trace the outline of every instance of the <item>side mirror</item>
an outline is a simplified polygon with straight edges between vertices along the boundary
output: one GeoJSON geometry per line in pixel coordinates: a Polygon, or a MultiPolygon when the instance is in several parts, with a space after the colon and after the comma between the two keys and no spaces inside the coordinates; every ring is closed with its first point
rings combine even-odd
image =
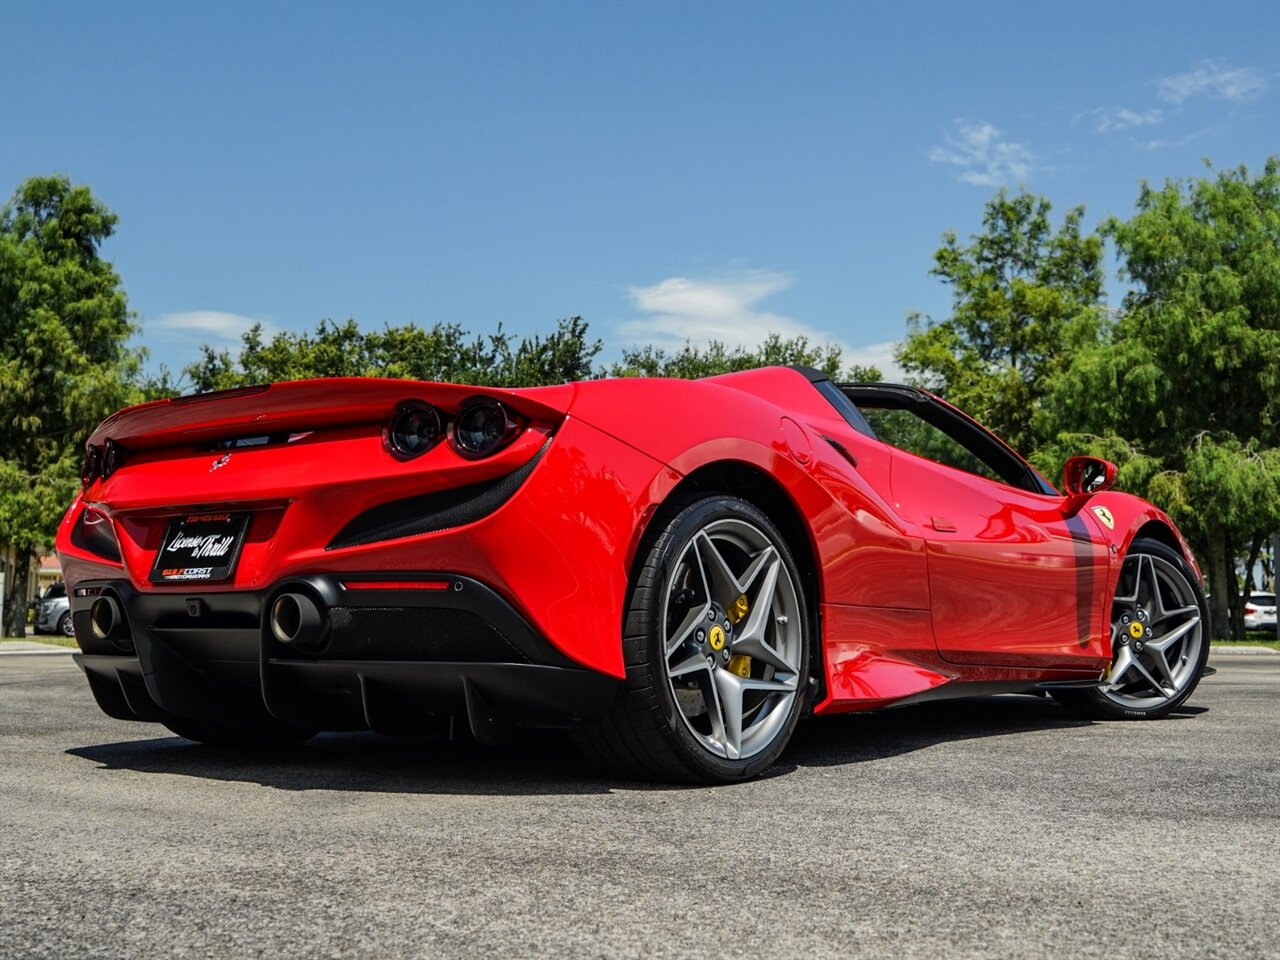
{"type": "Polygon", "coordinates": [[[1118,469],[1113,463],[1100,458],[1085,456],[1070,457],[1064,466],[1063,481],[1066,498],[1064,505],[1064,514],[1069,517],[1075,515],[1092,496],[1113,487],[1118,469]]]}
{"type": "Polygon", "coordinates": [[[1096,494],[1112,487],[1116,479],[1117,468],[1113,463],[1099,458],[1087,456],[1078,456],[1067,459],[1063,474],[1064,488],[1068,495],[1089,494],[1096,494]]]}

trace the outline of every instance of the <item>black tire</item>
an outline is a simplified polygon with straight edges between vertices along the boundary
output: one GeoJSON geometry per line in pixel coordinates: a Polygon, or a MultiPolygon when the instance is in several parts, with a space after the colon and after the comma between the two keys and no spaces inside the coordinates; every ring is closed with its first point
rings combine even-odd
{"type": "Polygon", "coordinates": [[[222,723],[169,716],[162,721],[164,726],[178,736],[194,742],[211,746],[259,750],[279,749],[299,744],[315,736],[316,731],[282,726],[272,727],[222,723]]]}
{"type": "Polygon", "coordinates": [[[811,625],[798,570],[784,537],[758,508],[738,498],[719,495],[684,501],[660,512],[640,549],[624,612],[623,643],[626,678],[611,711],[601,722],[576,729],[574,738],[585,755],[606,768],[633,778],[680,782],[727,783],[753,778],[774,763],[787,745],[802,710],[809,669],[811,625]],[[722,579],[703,591],[694,575],[701,574],[706,584],[708,562],[722,579]],[[731,582],[742,588],[740,608],[722,587],[731,582]],[[763,612],[749,613],[757,601],[763,612]]]}
{"type": "Polygon", "coordinates": [[[57,632],[66,637],[74,637],[74,628],[72,618],[70,612],[65,612],[59,619],[57,626],[57,632]]]}
{"type": "Polygon", "coordinates": [[[1093,689],[1052,691],[1052,696],[1068,709],[1087,718],[1105,720],[1147,720],[1165,717],[1190,698],[1199,682],[1209,654],[1209,611],[1197,576],[1182,555],[1159,541],[1140,537],[1131,544],[1120,573],[1112,615],[1112,641],[1113,659],[1108,676],[1122,683],[1106,682],[1093,689]],[[1165,651],[1154,648],[1181,631],[1165,651]],[[1127,658],[1139,662],[1114,675],[1127,658]],[[1176,616],[1166,611],[1187,611],[1176,616]],[[1164,670],[1157,669],[1163,660],[1164,670]]]}

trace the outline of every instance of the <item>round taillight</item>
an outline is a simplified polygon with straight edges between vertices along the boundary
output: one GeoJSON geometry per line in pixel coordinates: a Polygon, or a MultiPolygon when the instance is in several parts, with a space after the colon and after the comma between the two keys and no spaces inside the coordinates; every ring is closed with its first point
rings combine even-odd
{"type": "Polygon", "coordinates": [[[468,401],[463,406],[454,420],[452,434],[453,444],[458,453],[469,459],[477,459],[489,456],[506,446],[520,430],[521,422],[498,401],[488,398],[479,398],[468,401]]]}
{"type": "Polygon", "coordinates": [[[105,480],[123,465],[125,450],[113,440],[107,439],[101,458],[100,476],[105,480]]]}
{"type": "Polygon", "coordinates": [[[442,434],[440,417],[434,408],[416,400],[399,405],[384,432],[384,441],[388,450],[399,459],[408,460],[423,454],[438,442],[442,434]]]}
{"type": "Polygon", "coordinates": [[[99,474],[101,454],[99,448],[93,445],[86,445],[82,469],[82,482],[86,487],[96,479],[99,474]]]}

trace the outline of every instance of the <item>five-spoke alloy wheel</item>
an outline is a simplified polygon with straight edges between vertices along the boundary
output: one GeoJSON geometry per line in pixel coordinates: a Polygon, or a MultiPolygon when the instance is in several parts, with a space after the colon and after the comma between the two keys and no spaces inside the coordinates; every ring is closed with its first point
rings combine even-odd
{"type": "Polygon", "coordinates": [[[1133,543],[1122,565],[1112,606],[1111,637],[1112,662],[1104,680],[1096,689],[1054,693],[1063,704],[1097,719],[1154,719],[1168,714],[1190,696],[1203,672],[1208,652],[1207,607],[1197,580],[1187,563],[1177,552],[1157,541],[1138,539],[1133,543]]]}
{"type": "Polygon", "coordinates": [[[732,497],[712,496],[690,502],[671,517],[651,541],[633,579],[624,626],[627,677],[622,694],[606,721],[580,732],[579,741],[587,753],[630,775],[727,783],[753,776],[772,764],[788,742],[800,713],[808,675],[810,627],[800,576],[785,539],[765,515],[749,503],[732,497]]]}

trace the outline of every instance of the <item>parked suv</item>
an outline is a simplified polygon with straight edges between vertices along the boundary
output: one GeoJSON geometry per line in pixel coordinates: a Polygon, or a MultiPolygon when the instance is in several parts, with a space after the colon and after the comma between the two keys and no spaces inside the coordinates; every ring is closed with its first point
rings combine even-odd
{"type": "Polygon", "coordinates": [[[1276,604],[1276,594],[1272,593],[1253,592],[1246,600],[1244,610],[1244,625],[1247,630],[1268,629],[1274,630],[1276,626],[1277,609],[1276,604]]]}
{"type": "Polygon", "coordinates": [[[68,637],[74,634],[69,602],[64,581],[55,581],[46,590],[38,602],[36,614],[35,633],[59,633],[68,637]]]}

